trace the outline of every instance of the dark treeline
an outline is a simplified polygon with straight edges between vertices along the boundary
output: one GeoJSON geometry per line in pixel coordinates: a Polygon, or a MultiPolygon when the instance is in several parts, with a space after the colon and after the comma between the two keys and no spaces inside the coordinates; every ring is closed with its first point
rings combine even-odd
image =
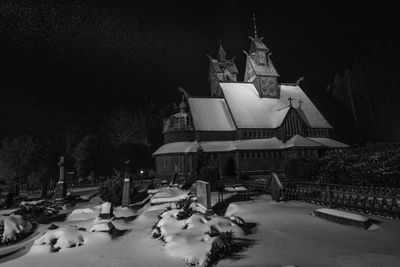
{"type": "Polygon", "coordinates": [[[383,141],[400,142],[400,107],[397,103],[400,98],[400,77],[397,72],[400,68],[400,63],[398,43],[392,39],[387,39],[378,43],[373,41],[370,53],[354,62],[352,66],[337,73],[334,77],[333,83],[326,88],[326,91],[332,100],[338,102],[338,107],[345,116],[336,116],[336,126],[346,135],[346,139],[352,144],[356,143],[361,144],[366,142],[383,141]]]}
{"type": "Polygon", "coordinates": [[[49,185],[54,185],[58,178],[58,168],[57,164],[61,155],[65,156],[65,165],[67,173],[73,171],[79,179],[89,182],[95,181],[100,177],[122,176],[126,170],[131,174],[140,170],[153,169],[151,154],[163,142],[162,129],[162,119],[175,111],[175,107],[171,105],[164,106],[160,109],[156,109],[155,105],[151,103],[145,109],[134,112],[124,107],[114,110],[104,117],[104,120],[95,127],[90,127],[78,114],[66,113],[55,115],[47,130],[52,129],[48,134],[25,134],[14,137],[7,137],[2,140],[0,151],[0,183],[4,184],[14,182],[21,184],[26,184],[29,188],[40,187],[46,191],[49,185]]]}

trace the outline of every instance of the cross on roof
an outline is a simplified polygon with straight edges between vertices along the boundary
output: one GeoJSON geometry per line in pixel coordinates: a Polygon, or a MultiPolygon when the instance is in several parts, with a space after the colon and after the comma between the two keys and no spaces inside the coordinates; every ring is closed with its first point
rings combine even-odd
{"type": "Polygon", "coordinates": [[[304,103],[301,99],[297,102],[299,103],[299,108],[301,108],[302,103],[304,103]]]}
{"type": "Polygon", "coordinates": [[[292,106],[292,101],[295,100],[291,97],[290,96],[287,100],[289,101],[289,105],[292,106]]]}
{"type": "Polygon", "coordinates": [[[254,28],[254,38],[257,39],[258,39],[257,31],[256,24],[256,17],[254,12],[253,14],[253,22],[254,26],[253,24],[254,28]]]}

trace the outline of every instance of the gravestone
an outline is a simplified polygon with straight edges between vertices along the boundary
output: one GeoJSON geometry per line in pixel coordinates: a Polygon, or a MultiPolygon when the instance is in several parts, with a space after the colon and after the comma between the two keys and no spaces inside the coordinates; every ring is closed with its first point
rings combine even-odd
{"type": "Polygon", "coordinates": [[[280,201],[282,194],[283,187],[281,183],[279,178],[275,172],[272,172],[271,175],[271,180],[268,188],[271,195],[271,198],[276,201],[280,201]]]}
{"type": "Polygon", "coordinates": [[[99,215],[100,219],[111,219],[113,216],[113,207],[111,203],[110,202],[106,202],[102,204],[100,208],[100,212],[99,215]]]}
{"type": "Polygon", "coordinates": [[[197,181],[196,182],[196,191],[197,199],[198,203],[202,205],[206,210],[210,210],[211,208],[211,198],[210,185],[209,183],[204,181],[199,180],[197,181]]]}
{"type": "Polygon", "coordinates": [[[128,178],[124,178],[123,189],[122,203],[122,207],[129,207],[130,201],[130,195],[129,197],[130,189],[130,179],[128,178]]]}
{"type": "Polygon", "coordinates": [[[64,156],[61,156],[60,158],[60,162],[58,163],[60,171],[59,178],[56,187],[54,191],[53,199],[58,202],[63,202],[66,200],[67,190],[67,184],[65,183],[64,176],[64,156]]]}

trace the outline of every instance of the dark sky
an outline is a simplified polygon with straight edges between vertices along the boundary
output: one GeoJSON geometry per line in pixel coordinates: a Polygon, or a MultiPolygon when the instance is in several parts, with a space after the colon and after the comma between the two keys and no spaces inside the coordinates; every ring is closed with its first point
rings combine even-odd
{"type": "Polygon", "coordinates": [[[281,82],[293,82],[300,76],[306,76],[302,87],[318,105],[318,96],[333,79],[334,74],[352,66],[354,61],[370,53],[372,48],[384,40],[397,38],[398,34],[395,18],[400,11],[385,1],[161,1],[49,1],[3,0],[0,4],[0,117],[2,137],[33,131],[39,127],[44,132],[49,118],[58,112],[69,111],[76,112],[90,124],[98,124],[111,109],[123,105],[133,110],[143,108],[151,99],[158,105],[178,100],[178,85],[182,86],[193,95],[209,95],[209,88],[207,79],[208,61],[206,54],[215,55],[221,37],[229,58],[235,56],[242,80],[245,60],[242,50],[248,50],[250,43],[248,35],[253,35],[252,12],[256,13],[258,31],[272,52],[272,58],[279,73],[281,82]]]}

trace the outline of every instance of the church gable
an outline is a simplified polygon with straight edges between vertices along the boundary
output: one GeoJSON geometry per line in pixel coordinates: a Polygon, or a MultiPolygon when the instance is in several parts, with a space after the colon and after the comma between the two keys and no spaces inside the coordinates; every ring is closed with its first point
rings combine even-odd
{"type": "Polygon", "coordinates": [[[293,136],[298,135],[305,135],[307,129],[307,125],[299,115],[296,110],[292,107],[289,107],[289,110],[286,115],[280,127],[281,135],[282,139],[285,140],[289,139],[293,136]]]}

